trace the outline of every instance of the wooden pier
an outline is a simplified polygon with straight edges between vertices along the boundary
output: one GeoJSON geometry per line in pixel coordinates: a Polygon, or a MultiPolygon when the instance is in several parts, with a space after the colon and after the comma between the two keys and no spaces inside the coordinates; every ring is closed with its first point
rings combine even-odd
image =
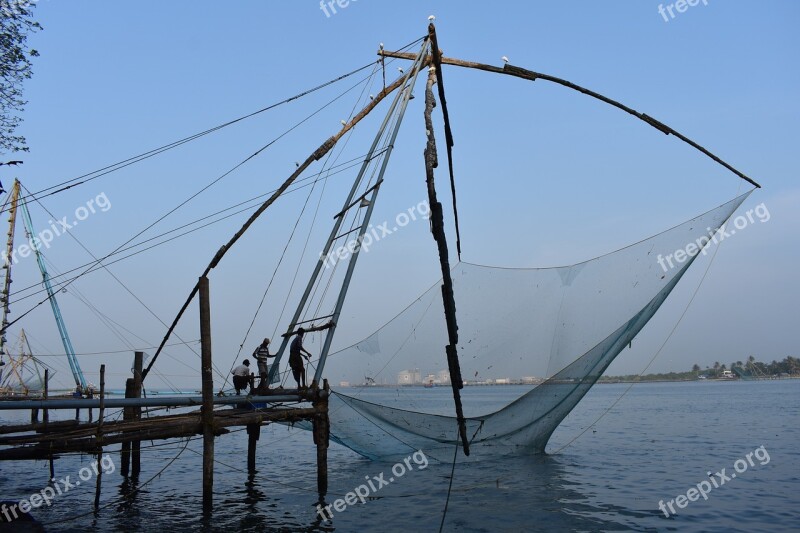
{"type": "MultiPolygon", "coordinates": [[[[246,427],[248,435],[248,472],[252,475],[255,471],[256,448],[262,425],[278,422],[290,423],[306,421],[311,423],[317,452],[317,473],[320,501],[327,492],[327,452],[329,441],[328,401],[330,390],[326,379],[320,387],[315,381],[309,389],[255,389],[252,396],[220,396],[214,394],[211,372],[211,324],[207,278],[203,277],[199,282],[201,337],[202,397],[187,396],[142,398],[142,377],[143,353],[134,353],[134,377],[127,380],[125,398],[106,398],[104,369],[101,365],[101,391],[99,397],[90,399],[64,398],[18,399],[0,401],[0,411],[27,409],[45,414],[42,421],[34,420],[29,424],[0,425],[0,460],[48,460],[52,461],[67,453],[83,453],[100,456],[111,446],[120,445],[120,474],[127,479],[137,480],[141,467],[141,441],[183,438],[202,435],[204,440],[202,477],[203,495],[203,513],[213,512],[214,443],[216,439],[230,432],[232,427],[246,427]],[[54,409],[100,409],[96,422],[72,420],[50,422],[47,412],[54,409]],[[188,407],[198,407],[189,412],[141,418],[142,407],[188,407]],[[105,409],[123,407],[123,419],[118,421],[103,420],[105,409]]],[[[101,479],[98,475],[94,507],[99,505],[101,479]]]]}

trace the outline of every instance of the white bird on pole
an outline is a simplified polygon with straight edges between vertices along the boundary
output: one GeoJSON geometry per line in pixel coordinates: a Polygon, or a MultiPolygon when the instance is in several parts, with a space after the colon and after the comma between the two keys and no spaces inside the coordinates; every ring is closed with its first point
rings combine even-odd
{"type": "Polygon", "coordinates": [[[506,56],[502,56],[502,58],[501,58],[503,62],[507,64],[509,61],[508,57],[506,56]]]}
{"type": "Polygon", "coordinates": [[[347,122],[344,120],[340,120],[341,124],[344,126],[346,126],[347,122]]]}
{"type": "Polygon", "coordinates": [[[400,67],[398,67],[398,71],[402,74],[404,73],[404,70],[400,67]]]}
{"type": "Polygon", "coordinates": [[[431,23],[434,22],[436,17],[434,15],[430,15],[428,18],[428,19],[431,23]]]}

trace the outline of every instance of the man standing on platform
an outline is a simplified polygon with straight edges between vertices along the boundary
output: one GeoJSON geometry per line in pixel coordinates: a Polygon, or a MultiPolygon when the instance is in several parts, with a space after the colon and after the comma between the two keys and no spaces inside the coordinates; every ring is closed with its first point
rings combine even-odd
{"type": "Polygon", "coordinates": [[[305,359],[310,360],[311,354],[303,348],[303,338],[305,331],[302,327],[297,330],[296,336],[290,346],[290,352],[289,363],[295,380],[297,384],[298,389],[302,388],[306,388],[306,378],[304,365],[302,359],[303,358],[302,351],[306,354],[305,359]]]}
{"type": "Polygon", "coordinates": [[[256,348],[253,354],[257,361],[258,372],[261,379],[258,389],[269,389],[268,368],[268,358],[275,357],[269,353],[270,338],[265,338],[261,344],[256,348]]]}

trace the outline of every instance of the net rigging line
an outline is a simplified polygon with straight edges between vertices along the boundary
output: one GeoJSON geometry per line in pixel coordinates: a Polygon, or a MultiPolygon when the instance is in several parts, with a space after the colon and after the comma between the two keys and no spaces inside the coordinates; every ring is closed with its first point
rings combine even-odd
{"type": "MultiPolygon", "coordinates": [[[[157,320],[164,326],[167,326],[161,318],[107,267],[109,265],[100,264],[105,271],[129,294],[157,320]]],[[[70,237],[88,254],[96,261],[98,261],[97,257],[71,232],[67,232],[70,237]]],[[[84,297],[80,297],[80,292],[74,287],[73,289],[84,303],[100,316],[104,317],[108,319],[106,315],[102,313],[84,297]]],[[[175,337],[187,347],[199,358],[200,354],[192,346],[185,342],[177,333],[175,337]]],[[[56,218],[54,214],[48,209],[44,205],[39,199],[36,199],[37,204],[52,217],[56,218]]],[[[162,378],[169,387],[175,391],[179,390],[171,383],[162,376],[162,378]]],[[[114,328],[107,324],[105,325],[111,330],[122,340],[121,336],[117,334],[114,328]]],[[[220,370],[212,363],[212,367],[217,373],[221,375],[220,370]]],[[[130,347],[133,345],[126,340],[122,341],[130,347]]],[[[134,334],[138,339],[148,342],[138,336],[134,334]]],[[[22,188],[28,192],[27,188],[21,184],[22,188]]],[[[132,333],[127,328],[123,328],[130,333],[132,333]]],[[[36,237],[31,236],[31,241],[36,237]]],[[[172,355],[170,357],[177,361],[172,355]]]]}
{"type": "MultiPolygon", "coordinates": [[[[294,286],[314,228],[315,226],[324,193],[327,186],[327,179],[332,175],[328,169],[325,176],[321,193],[307,234],[302,253],[298,261],[292,282],[288,291],[289,296],[294,286]]],[[[282,308],[272,334],[273,339],[277,333],[279,325],[282,320],[288,304],[288,296],[282,308]]],[[[348,120],[352,119],[358,106],[362,100],[368,86],[365,85],[360,96],[355,102],[349,114],[348,120]]],[[[334,160],[334,164],[329,168],[336,168],[336,163],[341,156],[353,135],[349,134],[348,135],[334,160]]],[[[374,151],[372,157],[376,158],[385,152],[386,148],[374,151]]],[[[362,165],[367,159],[369,152],[360,157],[358,165],[362,165]]],[[[331,158],[329,154],[328,160],[331,158]]],[[[373,70],[373,77],[375,72],[373,70]]],[[[313,293],[311,298],[313,299],[313,293]]]]}
{"type": "MultiPolygon", "coordinates": [[[[316,184],[324,172],[325,176],[323,180],[323,188],[319,198],[302,254],[299,261],[301,263],[307,249],[309,240],[324,193],[325,185],[330,174],[330,169],[335,168],[336,164],[344,151],[355,130],[351,130],[348,134],[347,138],[339,150],[338,155],[333,159],[333,152],[329,152],[323,165],[313,182],[310,190],[284,247],[278,262],[274,270],[238,350],[232,362],[231,367],[225,377],[223,388],[227,384],[230,373],[239,357],[254,325],[287,252],[315,189],[316,184]]],[[[348,116],[348,121],[352,118],[359,103],[363,98],[368,85],[367,81],[348,116]]],[[[376,65],[371,74],[370,79],[374,77],[377,67],[376,65]]]]}
{"type": "Polygon", "coordinates": [[[181,139],[93,171],[32,193],[28,190],[28,195],[22,199],[39,199],[68,190],[68,189],[95,179],[152,157],[219,130],[301,98],[349,77],[374,65],[377,62],[372,62],[348,73],[293,96],[272,104],[268,106],[224,123],[181,139]]]}
{"type": "MultiPolygon", "coordinates": [[[[205,223],[175,236],[110,262],[105,263],[107,266],[129,258],[167,243],[225,220],[241,213],[250,211],[253,207],[252,202],[256,201],[275,192],[276,189],[199,218],[167,231],[113,252],[108,257],[112,257],[131,250],[170,234],[201,222],[205,223]],[[204,222],[210,218],[244,205],[245,207],[210,222],[204,222]]],[[[339,174],[363,163],[363,155],[336,166],[340,169],[329,174],[330,176],[339,174]]],[[[93,260],[51,277],[51,281],[94,264],[93,260]]],[[[31,293],[11,301],[10,305],[46,291],[42,288],[31,293]]],[[[293,193],[299,190],[312,185],[312,183],[306,183],[285,192],[283,196],[293,193]]],[[[41,283],[34,283],[15,292],[20,293],[39,287],[41,283]]],[[[314,175],[296,181],[300,183],[312,179],[314,175]]],[[[62,280],[58,285],[66,282],[62,280]]]]}
{"type": "MultiPolygon", "coordinates": [[[[202,274],[202,278],[206,276],[218,265],[225,255],[239,240],[265,211],[275,202],[310,165],[321,159],[332,149],[343,136],[355,127],[388,95],[396,89],[407,82],[409,75],[407,74],[396,79],[392,84],[372,98],[370,103],[348,122],[344,123],[342,129],[328,138],[304,160],[290,176],[285,179],[279,189],[258,207],[248,218],[238,231],[224,244],[217,251],[202,274]]],[[[192,289],[189,295],[175,317],[161,344],[144,373],[144,377],[156,360],[163,346],[178,323],[191,302],[197,294],[199,287],[199,281],[192,289]]],[[[280,359],[280,351],[277,358],[280,359]]]]}
{"type": "Polygon", "coordinates": [[[113,505],[122,503],[126,500],[130,499],[157,478],[158,478],[183,454],[192,438],[187,438],[184,445],[176,455],[163,467],[155,474],[146,481],[138,486],[131,492],[126,494],[119,498],[113,500],[96,509],[70,517],[53,521],[42,525],[48,526],[73,521],[86,516],[94,514],[113,505]]]}
{"type": "MultiPolygon", "coordinates": [[[[217,183],[256,157],[276,142],[301,125],[360,85],[364,80],[350,87],[285,131],[264,145],[255,152],[206,185],[140,231],[112,251],[101,258],[80,274],[60,285],[56,290],[62,290],[81,277],[97,269],[110,256],[140,236],[217,183]]],[[[10,322],[0,331],[1,336],[9,327],[24,317],[39,306],[50,300],[50,295],[23,313],[14,320],[10,322]]]]}
{"type": "MultiPolygon", "coordinates": [[[[232,125],[306,96],[340,81],[378,64],[382,64],[383,58],[379,58],[352,71],[285,99],[267,106],[263,108],[202,131],[112,164],[51,186],[32,193],[34,198],[41,198],[59,193],[144,160],[232,125]]],[[[422,40],[424,36],[398,49],[404,50],[416,44],[422,40]]],[[[4,213],[4,208],[0,210],[0,214],[4,213]]]]}

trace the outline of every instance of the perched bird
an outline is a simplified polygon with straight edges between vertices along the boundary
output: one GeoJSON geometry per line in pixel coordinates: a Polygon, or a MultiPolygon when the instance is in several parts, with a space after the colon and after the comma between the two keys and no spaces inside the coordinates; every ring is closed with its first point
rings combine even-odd
{"type": "Polygon", "coordinates": [[[299,168],[300,165],[299,162],[295,162],[296,167],[299,168]]]}
{"type": "Polygon", "coordinates": [[[383,50],[384,48],[384,43],[381,42],[380,44],[379,42],[379,46],[380,50],[383,50]]]}
{"type": "Polygon", "coordinates": [[[370,100],[373,100],[374,98],[374,97],[371,93],[369,96],[370,100]]]}
{"type": "Polygon", "coordinates": [[[400,67],[397,68],[400,73],[403,74],[404,72],[404,70],[400,67]]]}
{"type": "Polygon", "coordinates": [[[506,56],[502,56],[502,58],[501,58],[503,62],[507,64],[509,61],[508,57],[506,56]]]}
{"type": "Polygon", "coordinates": [[[347,122],[344,120],[342,120],[340,121],[343,126],[346,126],[347,122]]]}
{"type": "Polygon", "coordinates": [[[428,18],[428,19],[430,22],[434,22],[436,17],[434,15],[430,15],[428,18]]]}

